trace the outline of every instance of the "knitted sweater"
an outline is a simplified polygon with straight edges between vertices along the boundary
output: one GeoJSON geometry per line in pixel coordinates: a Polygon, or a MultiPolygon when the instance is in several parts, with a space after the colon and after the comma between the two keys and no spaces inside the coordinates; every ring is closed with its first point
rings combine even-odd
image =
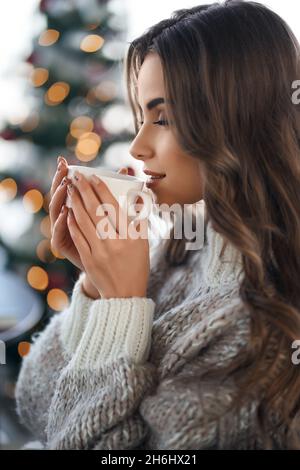
{"type": "MultiPolygon", "coordinates": [[[[210,220],[205,226],[205,241],[202,249],[193,251],[184,266],[168,267],[164,257],[164,241],[151,252],[150,264],[151,270],[146,298],[116,298],[92,300],[85,295],[81,287],[83,274],[80,275],[74,286],[69,307],[53,316],[43,331],[33,338],[30,353],[24,357],[16,386],[17,411],[21,420],[48,449],[184,449],[245,449],[262,448],[255,417],[258,401],[254,396],[237,409],[228,411],[234,400],[236,389],[234,377],[222,382],[216,378],[205,378],[205,371],[217,371],[243,352],[249,340],[250,316],[239,295],[239,287],[243,274],[240,254],[230,243],[221,258],[222,236],[213,229],[210,220]]],[[[285,445],[277,437],[278,447],[285,445]]]]}

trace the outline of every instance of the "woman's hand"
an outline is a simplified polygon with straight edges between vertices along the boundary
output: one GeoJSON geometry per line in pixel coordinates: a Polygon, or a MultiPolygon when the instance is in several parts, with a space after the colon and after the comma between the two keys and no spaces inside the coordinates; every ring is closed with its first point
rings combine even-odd
{"type": "Polygon", "coordinates": [[[78,251],[69,233],[67,222],[67,217],[68,209],[64,204],[66,198],[67,184],[70,180],[66,176],[68,172],[68,166],[67,161],[62,157],[58,157],[58,166],[51,185],[50,194],[49,212],[51,227],[51,245],[54,251],[59,253],[66,258],[73,264],[81,270],[84,270],[78,251]]]}
{"type": "Polygon", "coordinates": [[[150,269],[148,233],[148,219],[130,222],[127,215],[104,182],[97,177],[93,182],[93,176],[89,182],[82,174],[75,172],[76,181],[74,185],[67,185],[73,208],[68,213],[67,222],[72,239],[80,256],[84,269],[90,279],[103,298],[145,297],[146,293],[150,269]],[[104,215],[102,203],[109,207],[108,215],[104,215]],[[101,210],[101,216],[97,215],[101,210]]]}

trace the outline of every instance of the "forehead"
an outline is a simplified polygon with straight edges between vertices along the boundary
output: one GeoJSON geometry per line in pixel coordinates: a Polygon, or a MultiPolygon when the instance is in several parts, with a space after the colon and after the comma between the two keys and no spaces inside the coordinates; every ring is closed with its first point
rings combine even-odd
{"type": "Polygon", "coordinates": [[[152,99],[158,96],[164,96],[163,70],[162,69],[161,62],[158,55],[154,53],[149,53],[146,57],[139,71],[137,84],[138,90],[138,97],[140,103],[147,102],[152,99]]]}

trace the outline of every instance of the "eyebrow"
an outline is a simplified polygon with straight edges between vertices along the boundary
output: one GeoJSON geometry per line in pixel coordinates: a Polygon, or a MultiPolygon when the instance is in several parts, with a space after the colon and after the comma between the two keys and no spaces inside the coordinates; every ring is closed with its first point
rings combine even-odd
{"type": "MultiPolygon", "coordinates": [[[[157,97],[159,98],[155,98],[149,101],[146,106],[149,111],[158,105],[165,102],[164,98],[162,97],[157,97]]],[[[139,105],[140,109],[142,108],[139,105]]]]}

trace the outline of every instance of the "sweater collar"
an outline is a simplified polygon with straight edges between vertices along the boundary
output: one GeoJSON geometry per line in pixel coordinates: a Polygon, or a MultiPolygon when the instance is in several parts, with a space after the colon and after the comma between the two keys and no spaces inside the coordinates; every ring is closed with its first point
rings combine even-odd
{"type": "Polygon", "coordinates": [[[221,255],[224,240],[224,237],[213,228],[211,220],[207,216],[206,206],[204,200],[202,200],[191,205],[191,208],[196,217],[201,217],[204,228],[204,243],[201,252],[201,261],[203,277],[203,282],[208,286],[213,287],[217,287],[223,284],[240,283],[244,274],[242,262],[242,254],[228,241],[222,256],[221,255]]]}
{"type": "Polygon", "coordinates": [[[223,236],[214,230],[211,220],[205,221],[205,241],[203,247],[202,261],[203,277],[205,284],[212,287],[217,287],[222,284],[240,283],[244,274],[242,262],[242,255],[229,241],[221,257],[221,253],[224,240],[223,236]]]}

